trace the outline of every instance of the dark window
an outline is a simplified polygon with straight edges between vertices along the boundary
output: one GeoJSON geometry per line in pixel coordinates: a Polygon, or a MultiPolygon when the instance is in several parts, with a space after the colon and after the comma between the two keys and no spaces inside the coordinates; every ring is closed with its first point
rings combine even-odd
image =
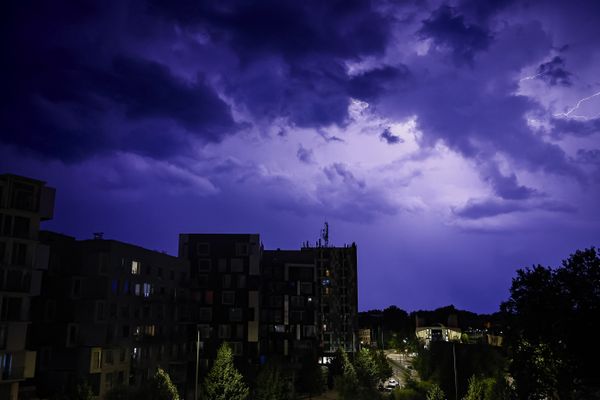
{"type": "Polygon", "coordinates": [[[16,266],[23,266],[26,264],[27,246],[26,244],[22,243],[13,243],[12,264],[16,266]]]}
{"type": "Polygon", "coordinates": [[[73,297],[79,297],[81,294],[81,283],[82,283],[80,278],[74,278],[72,281],[72,290],[71,292],[73,297]]]}
{"type": "Polygon", "coordinates": [[[238,322],[242,321],[242,316],[243,316],[241,308],[230,308],[229,311],[229,321],[232,322],[238,322]]]}
{"type": "Polygon", "coordinates": [[[6,253],[6,243],[2,241],[0,241],[0,265],[4,264],[6,253]]]}
{"type": "Polygon", "coordinates": [[[212,320],[212,309],[207,307],[204,307],[199,309],[199,320],[202,321],[206,322],[212,320]]]}
{"type": "Polygon", "coordinates": [[[245,288],[246,286],[246,276],[244,275],[238,275],[237,280],[237,288],[245,288]]]}
{"type": "Polygon", "coordinates": [[[67,332],[67,346],[73,346],[77,343],[78,339],[79,329],[77,325],[73,324],[69,324],[67,332]]]}
{"type": "Polygon", "coordinates": [[[230,275],[227,274],[222,276],[222,287],[225,288],[230,288],[231,286],[231,275],[230,275]]]}
{"type": "Polygon", "coordinates": [[[232,258],[230,262],[231,262],[231,272],[234,272],[239,273],[244,271],[244,266],[243,259],[239,258],[232,258]]]}
{"type": "Polygon", "coordinates": [[[34,187],[30,185],[19,183],[14,183],[13,192],[13,200],[12,204],[14,208],[18,209],[31,211],[35,211],[34,194],[34,187]]]}
{"type": "Polygon", "coordinates": [[[211,260],[209,259],[203,258],[205,259],[199,259],[198,262],[198,270],[201,271],[209,271],[211,267],[211,260]]]}
{"type": "Polygon", "coordinates": [[[247,256],[249,253],[249,244],[247,243],[236,243],[236,248],[235,246],[236,251],[235,251],[237,256],[247,256]]]}
{"type": "Polygon", "coordinates": [[[225,305],[233,305],[235,302],[235,292],[231,291],[223,291],[222,294],[222,304],[225,305]]]}
{"type": "Polygon", "coordinates": [[[6,236],[10,236],[11,235],[12,225],[12,216],[8,215],[5,215],[4,218],[4,222],[3,227],[1,225],[0,228],[3,228],[3,234],[6,236]]]}
{"type": "Polygon", "coordinates": [[[23,238],[27,238],[29,237],[30,225],[30,220],[31,219],[23,217],[17,216],[14,218],[14,222],[13,235],[16,237],[23,238]]]}
{"type": "Polygon", "coordinates": [[[210,247],[208,243],[203,243],[205,242],[201,243],[197,243],[196,249],[197,251],[197,255],[200,256],[208,256],[210,251],[210,247]]]}
{"type": "Polygon", "coordinates": [[[204,274],[198,276],[198,284],[199,288],[207,288],[208,286],[208,275],[204,274]]]}

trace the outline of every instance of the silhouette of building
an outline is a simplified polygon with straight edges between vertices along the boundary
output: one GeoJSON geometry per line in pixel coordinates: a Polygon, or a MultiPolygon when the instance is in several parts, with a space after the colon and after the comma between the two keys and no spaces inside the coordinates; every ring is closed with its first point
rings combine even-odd
{"type": "Polygon", "coordinates": [[[193,316],[198,328],[192,335],[194,341],[199,334],[200,342],[200,367],[206,369],[214,358],[221,343],[226,342],[230,344],[239,367],[243,369],[248,366],[259,362],[259,347],[260,291],[261,283],[260,268],[261,250],[259,234],[180,234],[179,243],[179,257],[189,261],[190,269],[189,287],[191,292],[193,316]]]}
{"type": "Polygon", "coordinates": [[[48,249],[38,242],[39,223],[53,218],[55,189],[46,186],[42,181],[9,174],[1,174],[0,179],[0,398],[14,400],[19,396],[20,384],[27,378],[33,378],[35,370],[36,352],[26,348],[26,339],[28,332],[30,303],[32,296],[39,295],[42,271],[48,266],[48,249]]]}
{"type": "Polygon", "coordinates": [[[50,395],[67,390],[69,386],[85,380],[91,387],[95,397],[101,399],[108,390],[120,384],[139,388],[160,367],[167,370],[180,391],[184,393],[189,362],[193,360],[194,346],[188,339],[191,321],[188,284],[189,266],[187,261],[162,253],[114,240],[104,240],[99,233],[94,240],[76,240],[69,236],[43,231],[39,237],[50,247],[50,265],[44,276],[41,296],[34,302],[31,344],[39,349],[36,385],[40,395],[50,395]]]}

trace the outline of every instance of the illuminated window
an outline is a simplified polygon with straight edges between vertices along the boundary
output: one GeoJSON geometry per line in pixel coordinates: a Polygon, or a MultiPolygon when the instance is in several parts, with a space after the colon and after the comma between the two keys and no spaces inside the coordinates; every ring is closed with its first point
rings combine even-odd
{"type": "Polygon", "coordinates": [[[143,286],[143,294],[145,298],[150,297],[150,296],[152,292],[152,285],[149,283],[144,283],[143,286]]]}
{"type": "Polygon", "coordinates": [[[134,275],[140,274],[141,271],[140,262],[135,260],[131,262],[131,274],[135,274],[134,275]]]}

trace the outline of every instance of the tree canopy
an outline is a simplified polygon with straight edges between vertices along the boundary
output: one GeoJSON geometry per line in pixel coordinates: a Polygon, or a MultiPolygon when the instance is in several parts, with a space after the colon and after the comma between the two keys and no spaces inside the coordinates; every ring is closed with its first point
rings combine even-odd
{"type": "Polygon", "coordinates": [[[600,395],[600,376],[597,372],[597,361],[600,356],[600,343],[588,335],[597,331],[600,314],[600,259],[595,247],[573,253],[559,268],[553,269],[539,265],[517,271],[517,275],[513,280],[509,299],[500,307],[507,316],[508,325],[507,340],[510,347],[511,360],[510,368],[519,398],[588,398],[600,395]]]}
{"type": "Polygon", "coordinates": [[[217,357],[202,386],[202,400],[246,400],[249,395],[249,388],[244,382],[243,377],[236,368],[233,361],[233,354],[231,348],[225,343],[218,349],[217,357]]]}

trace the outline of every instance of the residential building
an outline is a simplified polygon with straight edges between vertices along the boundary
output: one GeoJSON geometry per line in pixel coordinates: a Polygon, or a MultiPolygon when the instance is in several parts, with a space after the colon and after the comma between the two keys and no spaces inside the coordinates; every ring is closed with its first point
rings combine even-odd
{"type": "Polygon", "coordinates": [[[244,369],[259,363],[259,333],[260,307],[259,294],[261,283],[260,270],[261,246],[258,234],[180,234],[179,247],[179,257],[188,261],[190,266],[190,279],[188,283],[191,293],[193,318],[197,325],[197,330],[191,335],[195,339],[199,334],[200,344],[200,367],[206,369],[216,356],[217,350],[222,342],[229,343],[234,353],[239,368],[244,369]]]}
{"type": "Polygon", "coordinates": [[[71,237],[50,232],[41,232],[41,240],[50,246],[50,266],[44,276],[41,296],[35,301],[33,309],[34,323],[32,327],[31,344],[40,350],[36,383],[38,391],[42,396],[68,390],[68,386],[85,379],[90,385],[95,398],[102,399],[105,393],[115,386],[126,385],[139,388],[160,367],[168,371],[173,381],[182,393],[186,390],[188,365],[194,358],[194,344],[187,339],[191,321],[188,290],[189,266],[187,261],[159,252],[113,240],[104,240],[99,233],[94,240],[77,240],[71,237]]]}
{"type": "Polygon", "coordinates": [[[34,376],[36,356],[36,352],[26,347],[26,339],[30,322],[29,315],[31,297],[39,294],[42,271],[47,268],[48,258],[48,248],[40,244],[38,238],[40,223],[53,217],[55,190],[47,186],[41,181],[10,174],[1,174],[0,179],[0,399],[16,400],[19,395],[21,382],[34,376]]]}

